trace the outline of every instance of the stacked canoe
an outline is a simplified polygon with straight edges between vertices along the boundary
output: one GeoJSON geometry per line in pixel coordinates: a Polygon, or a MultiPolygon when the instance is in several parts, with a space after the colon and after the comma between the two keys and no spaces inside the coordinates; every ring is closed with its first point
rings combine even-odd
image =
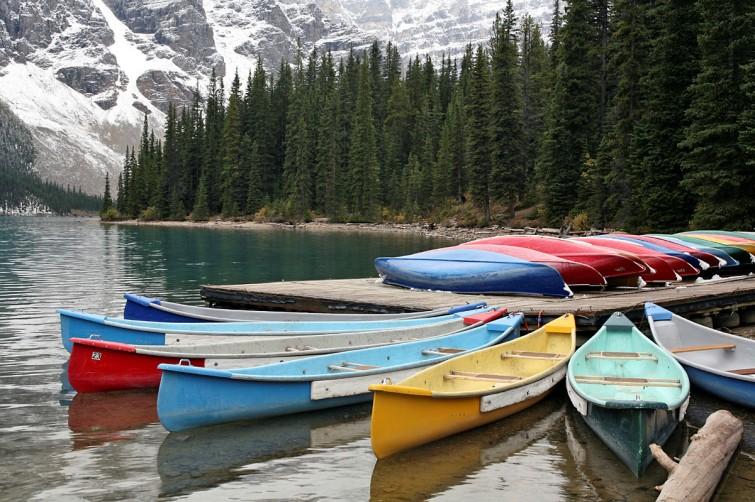
{"type": "Polygon", "coordinates": [[[663,285],[679,281],[746,273],[755,268],[755,239],[746,233],[699,231],[672,235],[637,235],[618,233],[567,239],[533,235],[508,235],[481,239],[450,247],[440,248],[400,257],[380,257],[375,260],[375,266],[384,283],[415,289],[448,291],[462,293],[529,295],[568,298],[575,288],[636,287],[647,285],[663,285]]]}

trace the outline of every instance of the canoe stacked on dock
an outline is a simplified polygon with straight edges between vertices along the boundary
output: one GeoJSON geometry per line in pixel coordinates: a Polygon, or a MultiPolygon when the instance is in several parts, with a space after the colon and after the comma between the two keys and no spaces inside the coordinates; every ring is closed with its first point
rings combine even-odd
{"type": "Polygon", "coordinates": [[[635,475],[639,476],[653,459],[648,445],[654,443],[663,445],[684,416],[689,398],[689,380],[681,366],[668,353],[648,340],[622,313],[615,313],[596,334],[581,346],[569,363],[566,384],[570,400],[589,426],[635,475]]]}

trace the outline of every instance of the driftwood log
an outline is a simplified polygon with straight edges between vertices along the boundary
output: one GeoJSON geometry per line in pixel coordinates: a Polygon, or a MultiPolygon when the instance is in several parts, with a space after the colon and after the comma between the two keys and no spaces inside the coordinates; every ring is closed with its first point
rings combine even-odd
{"type": "Polygon", "coordinates": [[[653,456],[669,473],[667,481],[661,487],[656,487],[661,492],[657,500],[678,502],[687,501],[706,501],[710,500],[743,435],[743,423],[726,410],[719,410],[710,415],[701,429],[692,437],[688,450],[681,460],[677,463],[666,454],[661,447],[655,444],[650,445],[653,456]]]}

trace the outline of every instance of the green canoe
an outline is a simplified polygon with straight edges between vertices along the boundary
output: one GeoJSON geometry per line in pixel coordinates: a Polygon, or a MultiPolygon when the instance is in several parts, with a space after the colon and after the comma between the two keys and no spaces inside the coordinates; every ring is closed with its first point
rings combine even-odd
{"type": "Polygon", "coordinates": [[[569,363],[567,373],[567,392],[572,403],[583,417],[588,425],[629,468],[638,478],[653,460],[649,447],[650,443],[664,444],[684,415],[689,401],[689,380],[684,370],[674,358],[647,338],[622,313],[614,313],[598,332],[577,350],[569,363]]]}

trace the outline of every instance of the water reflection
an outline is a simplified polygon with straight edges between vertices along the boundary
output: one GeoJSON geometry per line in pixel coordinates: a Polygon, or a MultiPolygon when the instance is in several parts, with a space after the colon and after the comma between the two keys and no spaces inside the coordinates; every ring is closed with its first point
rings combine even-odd
{"type": "Polygon", "coordinates": [[[161,495],[174,495],[221,484],[235,479],[247,473],[243,466],[284,457],[293,457],[304,454],[313,449],[328,448],[368,437],[371,405],[367,404],[337,409],[268,419],[257,421],[222,425],[169,434],[160,446],[157,458],[157,466],[161,481],[161,495]]]}

